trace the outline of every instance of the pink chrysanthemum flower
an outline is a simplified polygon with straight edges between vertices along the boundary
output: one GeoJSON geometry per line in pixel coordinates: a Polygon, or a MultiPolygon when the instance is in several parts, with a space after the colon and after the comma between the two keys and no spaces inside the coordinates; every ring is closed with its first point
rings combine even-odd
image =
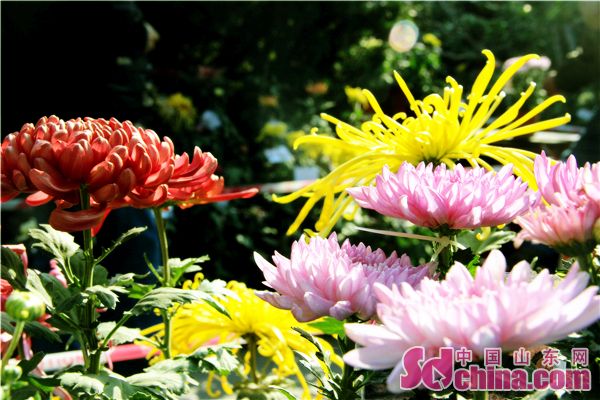
{"type": "Polygon", "coordinates": [[[517,236],[515,243],[518,247],[524,240],[545,244],[566,255],[573,256],[580,256],[591,252],[597,243],[593,234],[594,224],[600,217],[600,164],[591,165],[586,163],[585,167],[578,168],[575,157],[571,155],[565,163],[561,162],[552,165],[544,153],[536,157],[534,165],[534,171],[539,191],[539,201],[525,214],[515,219],[522,229],[517,236]]]}
{"type": "Polygon", "coordinates": [[[459,164],[453,169],[449,169],[443,164],[436,167],[422,162],[416,167],[405,162],[395,174],[386,167],[376,179],[376,185],[346,189],[361,207],[375,210],[384,215],[405,219],[417,225],[431,228],[468,229],[506,224],[527,210],[530,204],[530,197],[527,185],[512,175],[512,165],[507,165],[498,172],[490,172],[480,167],[465,169],[459,164]]]}
{"type": "Polygon", "coordinates": [[[255,261],[266,277],[265,285],[279,292],[260,291],[256,293],[259,297],[276,307],[291,310],[295,318],[302,323],[323,316],[330,316],[342,320],[355,314],[364,321],[375,315],[376,300],[372,290],[373,284],[378,283],[386,287],[404,282],[410,286],[417,285],[430,271],[430,264],[417,267],[412,266],[409,257],[405,255],[398,257],[394,251],[388,258],[381,249],[373,250],[361,243],[357,246],[351,244],[347,239],[340,247],[336,234],[332,233],[329,238],[313,237],[308,244],[303,237],[293,243],[290,259],[276,252],[273,258],[276,268],[256,252],[255,261]]]}
{"type": "Polygon", "coordinates": [[[600,208],[600,163],[595,163],[588,168],[584,168],[583,177],[583,182],[584,190],[589,199],[592,201],[600,208]]]}
{"type": "Polygon", "coordinates": [[[561,206],[579,206],[587,202],[588,198],[584,190],[583,183],[584,174],[586,170],[590,170],[589,164],[582,168],[578,168],[577,161],[573,155],[569,156],[566,162],[553,163],[547,157],[544,151],[538,156],[536,156],[534,163],[534,173],[539,192],[539,194],[547,204],[561,206]]]}
{"type": "Polygon", "coordinates": [[[522,242],[526,240],[547,245],[566,255],[571,256],[583,255],[591,252],[595,246],[595,241],[593,233],[595,223],[599,218],[597,206],[589,202],[580,207],[540,206],[534,209],[525,215],[515,220],[522,228],[515,240],[516,247],[520,246],[522,242]]]}
{"type": "Polygon", "coordinates": [[[344,361],[354,367],[376,370],[394,368],[388,379],[388,388],[392,391],[399,391],[399,376],[403,373],[401,361],[405,351],[414,346],[424,346],[429,356],[436,354],[440,347],[466,348],[472,350],[473,354],[481,358],[485,348],[501,348],[505,351],[556,341],[597,321],[600,317],[600,297],[597,286],[587,287],[588,275],[584,272],[580,272],[577,264],[573,265],[565,278],[558,285],[546,269],[535,276],[528,263],[522,262],[514,266],[509,275],[505,274],[506,262],[502,253],[496,250],[491,252],[483,266],[479,267],[474,279],[464,265],[457,263],[451,268],[444,282],[424,279],[418,290],[406,284],[391,289],[382,285],[375,285],[375,293],[380,301],[376,311],[383,325],[355,324],[345,324],[346,332],[351,339],[364,347],[351,351],[344,356],[344,361]]]}

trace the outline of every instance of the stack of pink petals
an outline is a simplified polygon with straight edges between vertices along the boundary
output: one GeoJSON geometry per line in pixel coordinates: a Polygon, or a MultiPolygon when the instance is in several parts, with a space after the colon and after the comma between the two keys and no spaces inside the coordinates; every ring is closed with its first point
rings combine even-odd
{"type": "Polygon", "coordinates": [[[375,210],[384,215],[408,220],[417,225],[430,228],[469,229],[506,224],[527,210],[532,200],[526,184],[512,175],[512,165],[507,165],[498,172],[491,172],[479,167],[466,169],[460,165],[448,170],[444,164],[435,167],[431,164],[421,162],[417,167],[405,162],[394,175],[387,166],[377,178],[375,186],[360,187],[347,189],[361,207],[375,210]]]}
{"type": "Polygon", "coordinates": [[[278,253],[273,256],[275,267],[255,252],[255,261],[264,274],[267,286],[274,289],[277,293],[265,291],[257,292],[258,296],[278,308],[290,309],[297,320],[303,323],[324,316],[329,316],[342,320],[355,314],[364,321],[371,318],[375,315],[376,301],[372,288],[375,283],[388,287],[399,284],[403,282],[410,286],[416,286],[424,277],[429,275],[432,266],[428,264],[417,267],[413,267],[408,256],[397,257],[395,252],[388,257],[382,250],[378,249],[374,251],[362,244],[352,245],[347,239],[340,247],[336,234],[332,233],[329,238],[313,237],[308,244],[303,236],[292,245],[291,255],[289,259],[278,253]]]}
{"type": "Polygon", "coordinates": [[[539,191],[537,203],[524,215],[515,220],[523,228],[516,238],[516,244],[520,245],[522,241],[527,240],[548,245],[567,255],[574,256],[583,255],[592,251],[597,242],[593,233],[595,224],[600,218],[600,162],[592,165],[586,163],[584,167],[578,168],[575,156],[570,156],[565,163],[559,162],[553,165],[544,153],[535,158],[534,171],[539,191]]]}
{"type": "Polygon", "coordinates": [[[378,284],[374,286],[379,303],[376,310],[382,325],[345,324],[347,335],[363,347],[349,352],[344,357],[345,362],[355,367],[374,370],[394,368],[388,379],[388,388],[393,391],[399,391],[399,376],[403,373],[401,362],[404,352],[414,346],[424,346],[428,356],[436,355],[440,347],[466,348],[472,350],[475,356],[482,357],[485,348],[501,348],[505,351],[552,342],[563,338],[592,324],[600,318],[600,297],[596,286],[586,288],[589,277],[574,264],[565,278],[557,284],[554,278],[545,270],[535,275],[525,261],[515,265],[510,273],[506,274],[506,263],[503,254],[498,251],[492,251],[482,267],[478,268],[474,279],[463,264],[457,263],[450,269],[444,281],[424,279],[418,290],[406,284],[391,288],[378,284]]]}
{"type": "Polygon", "coordinates": [[[600,163],[594,163],[588,168],[584,168],[583,175],[583,182],[584,190],[589,199],[592,201],[600,208],[600,163]]]}

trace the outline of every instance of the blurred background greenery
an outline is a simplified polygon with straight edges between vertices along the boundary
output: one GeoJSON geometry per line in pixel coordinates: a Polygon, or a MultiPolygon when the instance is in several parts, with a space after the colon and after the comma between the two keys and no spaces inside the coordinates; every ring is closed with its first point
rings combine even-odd
{"type": "MultiPolygon", "coordinates": [[[[548,69],[533,69],[516,81],[507,94],[516,96],[531,79],[538,81],[538,95],[544,96],[543,81],[579,52],[586,28],[578,2],[165,2],[139,2],[136,6],[160,36],[153,49],[143,56],[144,113],[129,118],[173,139],[177,152],[192,151],[194,145],[214,154],[219,160],[219,173],[230,187],[285,181],[325,171],[344,156],[339,154],[323,154],[314,149],[291,150],[293,139],[317,127],[320,133],[332,132],[332,128],[318,117],[323,111],[355,124],[369,118],[370,110],[356,88],[370,88],[388,113],[407,111],[407,102],[393,79],[392,71],[399,71],[416,97],[440,91],[448,74],[468,88],[485,61],[481,49],[491,49],[497,58],[498,70],[506,59],[532,52],[549,57],[553,65],[548,69]],[[400,22],[416,42],[402,49],[388,41],[391,29],[400,22]]],[[[290,243],[301,233],[288,237],[284,234],[301,206],[301,201],[286,205],[274,204],[267,192],[250,199],[173,211],[169,221],[172,257],[187,257],[209,254],[212,260],[205,273],[209,278],[238,279],[258,288],[262,279],[251,258],[254,250],[266,256],[276,250],[288,255],[290,243]]],[[[597,86],[587,86],[567,94],[568,104],[552,108],[552,115],[571,112],[574,125],[586,125],[597,102],[597,86]]],[[[415,262],[424,261],[431,250],[412,241],[359,233],[347,227],[341,233],[375,246],[409,252],[415,262]]],[[[3,209],[3,242],[23,241],[18,228],[23,223],[45,222],[44,217],[29,210],[3,209]]],[[[13,131],[25,122],[35,122],[40,115],[29,116],[17,113],[18,103],[9,103],[20,88],[2,88],[3,135],[13,131]],[[15,114],[27,119],[20,121],[8,120],[15,114]]],[[[24,8],[2,2],[3,27],[24,8]]],[[[364,214],[356,224],[382,228],[381,219],[364,214]]],[[[12,39],[3,34],[3,64],[16,61],[5,57],[5,42],[12,39]]],[[[3,72],[3,83],[19,74],[17,66],[10,77],[3,72]]],[[[315,215],[310,216],[304,227],[312,228],[315,215]]],[[[75,13],[74,6],[65,6],[63,13],[75,13]]],[[[81,115],[58,115],[65,119],[81,115]]],[[[108,21],[103,29],[114,29],[108,21]]]]}

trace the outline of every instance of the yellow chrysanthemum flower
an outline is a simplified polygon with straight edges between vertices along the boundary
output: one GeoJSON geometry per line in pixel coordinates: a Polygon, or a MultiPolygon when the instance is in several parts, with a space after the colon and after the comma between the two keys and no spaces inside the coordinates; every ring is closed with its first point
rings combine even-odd
{"type": "MultiPolygon", "coordinates": [[[[350,152],[345,149],[334,147],[324,147],[319,144],[307,144],[303,146],[303,154],[315,161],[321,155],[325,156],[332,166],[336,166],[353,157],[356,153],[350,152]]],[[[300,138],[309,135],[300,129],[289,133],[287,138],[287,142],[290,147],[293,147],[294,143],[300,138]]]]}
{"type": "MultiPolygon", "coordinates": [[[[291,328],[298,327],[310,333],[321,333],[307,324],[297,322],[289,311],[276,308],[256,296],[253,289],[247,288],[242,282],[230,281],[227,286],[237,297],[226,297],[218,300],[232,318],[227,317],[205,302],[180,305],[171,321],[172,329],[171,352],[172,356],[192,353],[203,345],[225,343],[242,339],[247,340],[255,340],[258,352],[261,356],[269,359],[275,364],[272,373],[282,378],[295,375],[304,389],[303,399],[311,399],[309,387],[296,362],[294,350],[313,357],[317,350],[314,345],[291,328]]],[[[160,337],[164,336],[164,325],[160,324],[144,330],[143,335],[154,335],[160,337]]],[[[198,274],[194,281],[185,281],[183,289],[196,289],[203,278],[202,274],[198,274]]],[[[341,366],[341,360],[326,341],[317,339],[332,354],[332,358],[341,366]]],[[[250,373],[250,358],[248,352],[245,357],[245,374],[250,373]]],[[[231,395],[231,389],[226,380],[221,380],[223,390],[231,395]]],[[[210,376],[208,384],[213,380],[210,376]]],[[[210,387],[206,391],[211,394],[210,387]]]]}
{"type": "Polygon", "coordinates": [[[260,133],[256,140],[259,142],[267,138],[284,138],[288,130],[288,126],[285,122],[277,120],[271,120],[266,122],[261,129],[260,133]]]}
{"type": "Polygon", "coordinates": [[[442,46],[442,43],[440,39],[435,35],[431,33],[427,33],[423,35],[422,40],[424,43],[429,44],[434,47],[438,48],[442,46]]]}
{"type": "Polygon", "coordinates": [[[365,108],[368,104],[368,99],[363,92],[364,90],[358,87],[345,86],[345,93],[347,97],[349,102],[354,103],[358,103],[365,108]]]}
{"type": "Polygon", "coordinates": [[[191,99],[185,96],[182,93],[178,92],[168,97],[167,104],[179,114],[182,118],[186,118],[190,119],[196,117],[196,110],[191,99]]]}
{"type": "Polygon", "coordinates": [[[523,56],[500,75],[494,83],[490,84],[495,68],[495,59],[491,51],[484,50],[487,61],[473,85],[470,93],[463,102],[463,88],[450,76],[446,81],[450,86],[444,89],[443,95],[432,94],[421,100],[415,100],[402,77],[395,72],[395,78],[410,104],[414,117],[401,113],[391,116],[385,114],[370,91],[363,91],[375,113],[370,121],[365,122],[359,129],[327,114],[321,114],[322,118],[336,125],[337,138],[314,135],[299,138],[295,143],[295,147],[305,144],[319,144],[325,148],[337,148],[355,152],[356,156],[335,168],[327,176],[300,190],[282,197],[274,196],[274,200],[280,203],[289,203],[301,197],[308,198],[296,219],[286,233],[291,234],[297,230],[310,211],[319,201],[324,200],[320,217],[315,226],[320,235],[327,235],[342,215],[351,218],[358,207],[348,208],[353,204],[345,189],[351,187],[371,184],[386,164],[395,172],[405,160],[415,165],[422,161],[440,163],[453,167],[456,161],[463,160],[474,166],[479,165],[491,170],[490,161],[505,164],[512,163],[514,172],[535,188],[533,173],[533,160],[536,154],[525,150],[494,145],[498,142],[562,125],[570,121],[569,115],[529,124],[525,123],[554,103],[565,101],[564,97],[558,95],[550,97],[520,117],[519,112],[536,87],[532,82],[519,100],[489,123],[492,116],[506,95],[501,90],[514,74],[528,61],[539,56],[532,54],[523,56]]]}

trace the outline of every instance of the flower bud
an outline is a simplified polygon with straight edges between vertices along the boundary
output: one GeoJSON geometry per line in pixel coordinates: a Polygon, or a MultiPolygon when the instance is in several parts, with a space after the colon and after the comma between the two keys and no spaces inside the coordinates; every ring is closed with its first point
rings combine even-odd
{"type": "Polygon", "coordinates": [[[5,303],[5,308],[8,315],[18,321],[32,321],[41,317],[45,312],[45,305],[39,296],[31,292],[13,291],[5,303]]]}
{"type": "Polygon", "coordinates": [[[2,374],[2,380],[3,384],[10,384],[15,382],[18,381],[22,374],[22,371],[21,367],[15,364],[7,363],[2,374]]]}

